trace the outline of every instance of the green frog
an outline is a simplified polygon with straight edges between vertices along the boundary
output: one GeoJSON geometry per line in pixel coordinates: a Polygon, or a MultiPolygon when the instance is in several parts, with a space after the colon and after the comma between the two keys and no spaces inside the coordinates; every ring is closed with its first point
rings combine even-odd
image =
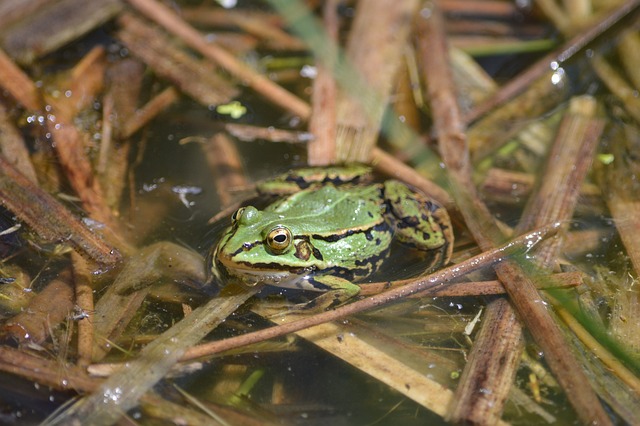
{"type": "Polygon", "coordinates": [[[231,217],[232,224],[225,232],[210,256],[211,273],[220,280],[229,275],[240,279],[249,286],[261,284],[325,293],[308,302],[305,306],[327,309],[343,303],[358,294],[361,288],[353,283],[369,276],[378,269],[387,256],[393,238],[416,249],[432,253],[433,262],[424,269],[433,269],[449,262],[453,245],[453,233],[449,217],[445,209],[426,197],[413,191],[407,185],[395,180],[388,180],[382,183],[372,183],[369,167],[362,165],[352,165],[341,167],[307,168],[292,171],[275,179],[258,184],[258,193],[279,195],[279,199],[261,210],[251,206],[241,207],[231,217]]]}

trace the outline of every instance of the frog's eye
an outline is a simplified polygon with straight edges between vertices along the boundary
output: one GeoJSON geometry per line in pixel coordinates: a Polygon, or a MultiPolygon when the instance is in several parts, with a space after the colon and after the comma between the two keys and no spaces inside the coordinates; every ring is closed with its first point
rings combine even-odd
{"type": "Polygon", "coordinates": [[[242,215],[245,209],[244,207],[241,207],[233,213],[231,217],[232,225],[235,225],[242,215]]]}
{"type": "Polygon", "coordinates": [[[279,254],[284,252],[290,245],[292,240],[292,236],[290,230],[283,226],[278,226],[271,230],[267,235],[266,242],[268,246],[275,254],[279,254]]]}

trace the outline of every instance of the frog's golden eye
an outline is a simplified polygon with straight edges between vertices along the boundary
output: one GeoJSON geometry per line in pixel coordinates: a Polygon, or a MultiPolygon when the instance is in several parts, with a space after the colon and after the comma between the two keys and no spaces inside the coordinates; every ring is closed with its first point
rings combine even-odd
{"type": "Polygon", "coordinates": [[[266,242],[268,246],[275,254],[279,254],[284,252],[291,244],[292,240],[292,236],[290,230],[283,226],[278,226],[271,230],[267,235],[266,242]]]}
{"type": "Polygon", "coordinates": [[[244,207],[241,207],[233,213],[231,217],[232,225],[235,225],[242,215],[245,209],[244,207]]]}

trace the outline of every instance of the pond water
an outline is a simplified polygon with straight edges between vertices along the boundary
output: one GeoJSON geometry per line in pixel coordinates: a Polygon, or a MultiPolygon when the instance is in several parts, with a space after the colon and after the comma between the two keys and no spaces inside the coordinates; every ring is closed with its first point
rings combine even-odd
{"type": "MultiPolygon", "coordinates": [[[[93,354],[84,359],[80,335],[90,319],[71,290],[63,312],[49,315],[47,303],[33,304],[33,294],[41,294],[56,281],[79,282],[78,260],[25,225],[20,231],[2,234],[3,341],[0,424],[38,424],[78,394],[89,394],[100,384],[85,375],[87,365],[118,364],[135,359],[144,347],[216,296],[226,283],[206,282],[201,268],[240,204],[252,199],[261,208],[268,204],[264,197],[255,199],[254,184],[306,163],[306,145],[269,142],[261,138],[247,143],[225,132],[226,123],[302,131],[306,125],[244,87],[236,95],[247,113],[236,119],[182,95],[129,138],[114,141],[118,149],[126,145],[129,153],[107,165],[115,170],[119,161],[127,163],[116,214],[119,235],[136,249],[122,250],[124,261],[109,269],[89,262],[89,282],[96,304],[96,324],[112,313],[99,300],[114,297],[113,311],[130,302],[135,308],[121,311],[122,320],[107,328],[109,336],[95,334],[93,354]],[[179,268],[170,255],[141,264],[137,253],[160,242],[170,242],[195,253],[188,287],[173,272],[165,274],[163,268],[179,268]],[[213,164],[207,148],[220,133],[230,139],[233,149],[220,145],[216,160],[236,153],[247,185],[235,187],[223,180],[233,165],[213,164]],[[44,315],[43,339],[19,338],[11,327],[20,313],[44,315]],[[111,293],[123,271],[150,269],[151,278],[137,277],[134,284],[111,293]],[[52,375],[38,384],[38,368],[52,375]],[[233,206],[212,224],[210,219],[229,206],[233,206]],[[29,363],[28,374],[12,366],[29,363]]],[[[127,412],[139,424],[200,424],[203,420],[222,424],[379,425],[448,424],[442,417],[464,370],[488,304],[499,296],[468,292],[464,296],[408,298],[328,324],[319,338],[303,331],[183,363],[159,382],[146,384],[155,393],[127,412]]],[[[593,168],[589,172],[571,222],[562,258],[566,271],[581,270],[588,278],[578,291],[562,290],[553,294],[570,302],[565,308],[586,322],[593,335],[605,330],[603,343],[633,375],[638,372],[640,343],[633,333],[639,300],[632,263],[611,217],[631,231],[638,218],[623,211],[637,207],[637,168],[634,152],[638,131],[632,113],[639,92],[635,89],[626,105],[611,95],[585,61],[594,56],[594,50],[571,64],[558,87],[542,96],[552,98],[556,105],[513,120],[534,124],[508,137],[510,141],[485,159],[474,158],[478,185],[494,216],[514,228],[520,219],[533,178],[540,179],[546,152],[573,95],[591,94],[598,103],[596,116],[607,120],[593,168]],[[613,208],[607,190],[619,182],[630,199],[611,189],[619,199],[613,208]],[[624,166],[611,172],[609,155],[624,166]],[[505,170],[518,172],[512,176],[496,175],[505,170]]],[[[525,331],[524,354],[501,419],[516,424],[580,424],[579,417],[554,379],[550,378],[544,352],[525,331]]],[[[62,170],[52,147],[63,142],[8,97],[9,116],[28,146],[42,186],[78,218],[86,207],[66,178],[60,178],[62,170]],[[55,165],[47,175],[46,164],[55,165]]],[[[105,46],[105,70],[134,55],[118,41],[118,24],[111,22],[24,69],[49,93],[68,70],[97,45],[105,46]]],[[[266,287],[222,321],[204,340],[216,341],[272,326],[283,318],[261,314],[274,306],[310,300],[316,293],[266,287]]],[[[636,413],[636,397],[573,338],[599,394],[612,408],[613,418],[622,424],[636,413]]],[[[271,50],[266,44],[237,54],[258,67],[264,58],[296,58],[295,66],[269,74],[273,79],[288,79],[284,86],[307,99],[311,80],[300,76],[300,66],[310,61],[306,52],[271,50]]],[[[363,282],[383,282],[414,277],[424,272],[424,258],[395,242],[380,271],[363,282]]],[[[109,90],[108,83],[73,124],[93,137],[85,147],[92,166],[97,168],[109,90]]],[[[456,240],[453,262],[458,263],[479,252],[459,213],[451,212],[456,240]]],[[[166,81],[144,67],[138,107],[167,87],[166,81]]],[[[535,59],[529,55],[499,56],[500,72],[509,73],[509,65],[522,70],[535,59]]],[[[20,212],[3,210],[0,223],[4,231],[20,221],[20,212]]],[[[427,107],[417,112],[423,134],[431,136],[427,107]]],[[[482,271],[469,276],[470,282],[494,280],[492,272],[482,271]]],[[[222,31],[219,37],[240,37],[246,31],[234,27],[232,32],[222,31]]],[[[615,64],[625,61],[607,50],[606,59],[615,64]]],[[[349,23],[353,9],[345,6],[342,17],[349,23]]],[[[392,141],[382,138],[380,146],[393,151],[392,141]]],[[[540,30],[548,31],[548,25],[526,20],[540,30]]],[[[104,188],[121,184],[102,180],[104,188]]],[[[626,383],[633,387],[638,378],[632,377],[626,383]]],[[[377,172],[378,182],[387,177],[377,172]]]]}

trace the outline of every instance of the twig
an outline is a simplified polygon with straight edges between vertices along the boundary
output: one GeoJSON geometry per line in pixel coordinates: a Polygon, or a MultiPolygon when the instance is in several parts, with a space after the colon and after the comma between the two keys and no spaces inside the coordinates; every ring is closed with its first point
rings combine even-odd
{"type": "MultiPolygon", "coordinates": [[[[451,283],[447,286],[441,289],[431,292],[430,295],[434,297],[456,297],[483,296],[504,294],[505,290],[499,280],[492,281],[482,281],[451,283]]],[[[574,287],[582,284],[583,274],[578,272],[570,272],[556,274],[541,280],[537,280],[536,285],[538,288],[561,287],[574,287]]],[[[361,290],[359,294],[363,296],[377,294],[389,289],[406,285],[412,281],[411,279],[397,281],[360,284],[361,290]]]]}
{"type": "Polygon", "coordinates": [[[284,325],[219,341],[204,344],[188,349],[181,360],[185,361],[211,355],[259,341],[277,337],[309,327],[342,318],[366,310],[371,309],[414,294],[428,294],[432,291],[441,290],[451,285],[450,281],[501,260],[525,246],[554,234],[560,225],[553,224],[519,237],[499,248],[483,253],[453,266],[445,268],[425,277],[418,278],[405,286],[363,299],[344,306],[284,325]]]}
{"type": "Polygon", "coordinates": [[[215,178],[217,192],[223,207],[231,206],[234,200],[231,193],[234,188],[246,188],[248,185],[244,172],[238,151],[226,134],[222,133],[218,133],[202,145],[210,169],[215,178]]]}
{"type": "Polygon", "coordinates": [[[75,296],[75,309],[71,312],[73,320],[77,321],[78,327],[77,347],[78,359],[77,364],[83,367],[89,365],[92,361],[94,342],[94,310],[93,289],[91,285],[91,274],[86,260],[72,252],[73,273],[75,296]]]}
{"type": "Polygon", "coordinates": [[[168,87],[161,92],[144,105],[144,106],[135,112],[124,125],[121,133],[121,137],[126,139],[132,136],[147,124],[161,112],[179,99],[179,94],[174,87],[168,87]]]}
{"type": "MultiPolygon", "coordinates": [[[[307,149],[308,163],[313,166],[329,165],[335,162],[337,154],[336,148],[337,116],[336,108],[337,104],[337,86],[332,74],[335,64],[337,52],[333,48],[333,52],[327,54],[328,63],[318,62],[317,67],[317,74],[312,87],[312,115],[309,121],[309,130],[316,138],[309,143],[307,149]]],[[[323,10],[325,29],[330,42],[326,48],[337,45],[339,26],[339,20],[337,14],[338,2],[334,0],[325,2],[323,10]]]]}
{"type": "Polygon", "coordinates": [[[0,131],[2,135],[0,139],[0,152],[3,157],[26,177],[34,183],[37,183],[37,176],[29,155],[29,151],[22,136],[19,131],[11,121],[4,105],[0,103],[0,131]]]}

